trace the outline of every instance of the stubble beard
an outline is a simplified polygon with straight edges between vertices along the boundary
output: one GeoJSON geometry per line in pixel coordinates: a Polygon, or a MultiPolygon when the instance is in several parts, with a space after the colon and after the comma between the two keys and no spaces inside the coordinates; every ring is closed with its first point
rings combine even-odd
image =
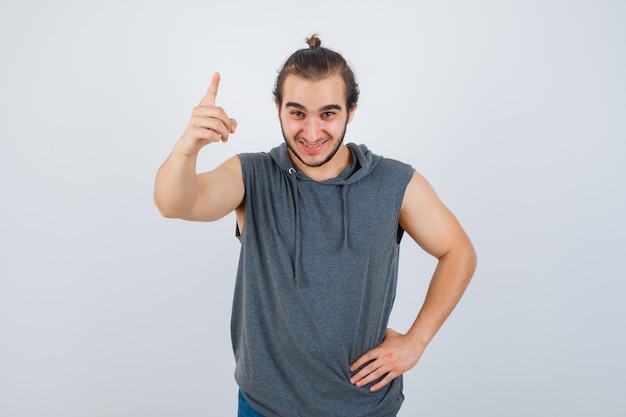
{"type": "MultiPolygon", "coordinates": [[[[336,154],[340,148],[343,143],[347,128],[347,120],[340,138],[334,148],[326,158],[321,162],[313,164],[306,162],[296,150],[291,145],[284,131],[281,119],[281,131],[285,142],[288,148],[291,152],[301,162],[308,167],[315,168],[320,167],[324,165],[330,161],[336,154]]],[[[298,141],[300,137],[296,136],[293,141],[298,141]]],[[[325,137],[324,140],[331,140],[331,137],[325,137]]]]}

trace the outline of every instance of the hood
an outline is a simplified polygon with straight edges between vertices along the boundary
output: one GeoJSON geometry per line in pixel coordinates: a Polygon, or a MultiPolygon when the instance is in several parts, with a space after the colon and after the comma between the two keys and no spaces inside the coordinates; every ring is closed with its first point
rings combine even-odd
{"type": "MultiPolygon", "coordinates": [[[[349,229],[348,202],[349,184],[355,183],[369,174],[381,160],[382,156],[373,154],[365,145],[346,144],[352,155],[352,163],[336,177],[323,181],[316,182],[321,185],[342,186],[342,205],[341,209],[343,220],[343,247],[345,251],[350,248],[349,229]]],[[[287,173],[293,187],[295,206],[295,247],[294,274],[297,285],[301,287],[301,247],[300,243],[301,218],[298,207],[299,197],[299,191],[298,182],[303,181],[315,181],[296,169],[288,153],[287,145],[284,143],[270,150],[269,155],[281,169],[287,173]]]]}
{"type": "MultiPolygon", "coordinates": [[[[373,154],[365,145],[359,145],[352,143],[345,144],[351,152],[353,157],[350,165],[336,177],[334,178],[319,182],[320,184],[337,185],[342,185],[354,183],[369,174],[382,158],[382,156],[373,154]]],[[[291,174],[295,174],[299,180],[314,181],[302,173],[297,171],[289,156],[286,143],[284,143],[272,149],[269,154],[278,166],[285,171],[291,174]]]]}

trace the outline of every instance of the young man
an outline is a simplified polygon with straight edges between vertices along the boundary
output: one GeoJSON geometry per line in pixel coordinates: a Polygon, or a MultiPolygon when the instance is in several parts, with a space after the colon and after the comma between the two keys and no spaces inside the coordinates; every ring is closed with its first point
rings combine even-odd
{"type": "Polygon", "coordinates": [[[212,142],[226,142],[238,124],[215,104],[220,78],[216,73],[204,98],[194,110],[187,129],[156,176],[155,201],[163,216],[200,221],[214,221],[235,210],[241,249],[232,314],[231,329],[236,365],[235,377],[240,389],[239,416],[294,417],[378,417],[395,416],[403,400],[401,375],[415,365],[434,336],[459,301],[475,269],[475,252],[463,229],[423,177],[407,164],[375,155],[363,145],[343,144],[344,134],[356,111],[359,91],[352,71],[340,54],[323,47],[315,35],[307,41],[310,47],[295,52],[286,62],[278,75],[274,92],[284,143],[267,153],[245,153],[232,157],[210,172],[196,174],[196,157],[201,148],[212,142]],[[396,290],[400,240],[405,232],[438,260],[425,301],[414,323],[405,335],[387,328],[396,290]]]}

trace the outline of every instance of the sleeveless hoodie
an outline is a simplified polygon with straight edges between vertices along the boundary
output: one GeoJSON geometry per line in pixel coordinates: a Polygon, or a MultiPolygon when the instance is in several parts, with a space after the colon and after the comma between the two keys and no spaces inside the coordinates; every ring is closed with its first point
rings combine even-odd
{"type": "Polygon", "coordinates": [[[395,416],[403,400],[401,376],[375,394],[369,391],[370,385],[358,388],[350,383],[350,364],[383,341],[396,292],[399,246],[404,231],[398,225],[401,202],[414,170],[409,165],[373,154],[363,145],[348,144],[353,162],[336,178],[317,182],[296,170],[289,157],[286,145],[282,144],[267,153],[245,153],[237,155],[241,162],[245,189],[243,230],[236,230],[241,246],[231,321],[231,335],[236,364],[235,378],[244,396],[256,411],[267,417],[380,417],[395,416]]]}

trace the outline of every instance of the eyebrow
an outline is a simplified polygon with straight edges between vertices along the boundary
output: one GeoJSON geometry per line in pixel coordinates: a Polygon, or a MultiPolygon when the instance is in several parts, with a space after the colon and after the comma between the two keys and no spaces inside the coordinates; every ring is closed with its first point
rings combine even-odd
{"type": "MultiPolygon", "coordinates": [[[[319,110],[322,112],[330,110],[337,110],[341,111],[342,109],[341,105],[335,104],[331,104],[324,106],[319,110]]],[[[287,102],[284,107],[293,107],[302,110],[306,110],[306,107],[298,103],[294,102],[287,102]]]]}

